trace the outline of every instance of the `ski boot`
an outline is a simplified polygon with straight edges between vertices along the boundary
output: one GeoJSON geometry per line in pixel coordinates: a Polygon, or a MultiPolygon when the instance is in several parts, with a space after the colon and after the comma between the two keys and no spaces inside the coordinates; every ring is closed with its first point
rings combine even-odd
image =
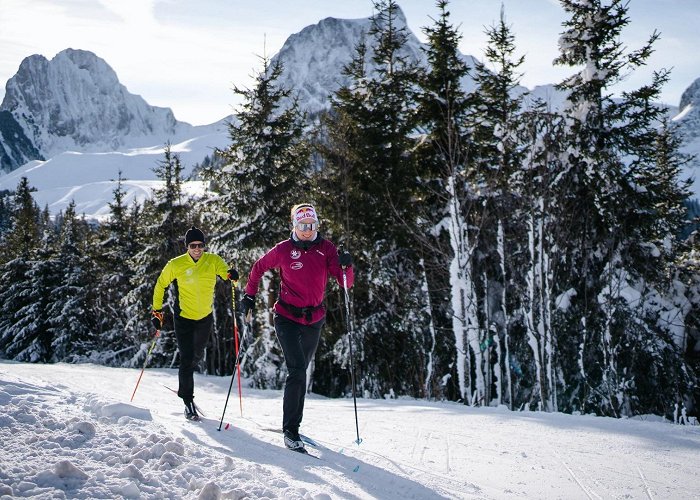
{"type": "Polygon", "coordinates": [[[185,409],[184,413],[187,420],[195,421],[199,421],[200,419],[193,401],[188,401],[190,402],[185,402],[185,409]]]}
{"type": "Polygon", "coordinates": [[[287,429],[283,430],[284,438],[284,443],[287,448],[293,451],[301,453],[307,453],[303,442],[297,432],[287,429]]]}

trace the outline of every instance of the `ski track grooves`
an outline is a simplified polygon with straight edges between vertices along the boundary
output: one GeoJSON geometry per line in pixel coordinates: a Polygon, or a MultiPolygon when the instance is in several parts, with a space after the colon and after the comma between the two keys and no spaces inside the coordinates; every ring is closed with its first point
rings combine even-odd
{"type": "Polygon", "coordinates": [[[579,478],[569,466],[562,458],[557,452],[550,448],[554,455],[557,459],[566,469],[578,485],[587,496],[589,499],[593,500],[593,498],[600,500],[603,498],[600,496],[591,489],[585,486],[579,478]]]}
{"type": "Polygon", "coordinates": [[[422,433],[422,429],[419,428],[416,435],[414,439],[411,455],[412,458],[415,459],[416,449],[421,438],[422,433]]]}
{"type": "MultiPolygon", "coordinates": [[[[359,445],[351,447],[339,447],[337,444],[318,439],[314,437],[313,439],[323,446],[331,450],[340,448],[339,454],[348,449],[353,453],[367,457],[371,456],[381,460],[393,467],[395,471],[409,477],[421,476],[434,478],[438,478],[441,484],[440,488],[444,493],[460,497],[464,497],[465,493],[476,494],[482,493],[482,487],[470,482],[457,480],[453,477],[427,470],[417,466],[395,460],[385,456],[380,453],[366,449],[359,445]]],[[[415,461],[415,452],[422,435],[422,430],[419,429],[415,439],[411,459],[415,461]]],[[[349,453],[347,456],[352,457],[349,453]]]]}
{"type": "Polygon", "coordinates": [[[651,490],[644,474],[639,466],[637,466],[637,469],[641,478],[643,482],[645,492],[650,500],[654,500],[652,495],[651,490]]]}
{"type": "Polygon", "coordinates": [[[451,452],[449,438],[446,434],[444,437],[445,449],[445,462],[446,472],[448,475],[451,471],[451,456],[450,458],[451,452]]]}
{"type": "Polygon", "coordinates": [[[420,455],[420,462],[421,464],[425,464],[425,455],[428,449],[429,442],[432,437],[432,432],[428,432],[427,436],[423,442],[423,446],[420,455]]]}
{"type": "MultiPolygon", "coordinates": [[[[349,458],[353,458],[353,454],[376,457],[393,467],[396,472],[400,473],[409,478],[415,475],[436,478],[440,478],[442,492],[458,497],[463,497],[466,491],[472,494],[478,494],[482,492],[482,488],[470,482],[464,482],[456,481],[453,477],[432,472],[416,466],[394,460],[379,453],[367,449],[353,441],[353,446],[343,446],[336,443],[323,440],[310,436],[315,441],[323,448],[336,452],[349,458]],[[344,453],[347,449],[350,453],[344,453]]],[[[413,447],[411,454],[411,459],[415,461],[415,455],[419,444],[422,440],[423,431],[419,428],[415,437],[413,447]]],[[[242,419],[251,423],[258,429],[267,432],[272,431],[256,421],[247,417],[242,417],[242,419]]],[[[254,432],[253,428],[249,428],[244,429],[248,432],[254,432]]],[[[449,467],[449,456],[448,459],[448,474],[452,471],[449,467]]],[[[424,445],[422,452],[427,448],[424,445]]],[[[447,443],[447,437],[445,439],[447,443]]]]}

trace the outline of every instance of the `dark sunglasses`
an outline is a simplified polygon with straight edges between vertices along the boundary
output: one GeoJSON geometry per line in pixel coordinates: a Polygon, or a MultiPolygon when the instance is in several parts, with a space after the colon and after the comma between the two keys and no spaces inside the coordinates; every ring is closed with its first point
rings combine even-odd
{"type": "Polygon", "coordinates": [[[192,249],[205,248],[205,244],[203,243],[192,243],[188,245],[188,248],[192,249]]]}

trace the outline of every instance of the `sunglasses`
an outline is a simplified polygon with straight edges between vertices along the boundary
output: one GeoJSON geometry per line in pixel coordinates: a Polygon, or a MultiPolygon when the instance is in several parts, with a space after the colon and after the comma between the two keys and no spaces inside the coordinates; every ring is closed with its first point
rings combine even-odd
{"type": "Polygon", "coordinates": [[[318,223],[297,223],[296,226],[299,230],[304,231],[312,231],[317,229],[318,227],[318,223]]]}
{"type": "Polygon", "coordinates": [[[188,248],[192,249],[205,248],[205,244],[203,243],[192,243],[188,245],[188,248]]]}

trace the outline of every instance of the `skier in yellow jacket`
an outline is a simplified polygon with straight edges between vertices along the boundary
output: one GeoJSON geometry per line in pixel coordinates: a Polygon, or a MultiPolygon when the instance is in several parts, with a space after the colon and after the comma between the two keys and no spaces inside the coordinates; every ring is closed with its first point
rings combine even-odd
{"type": "Polygon", "coordinates": [[[153,292],[152,311],[152,322],[157,331],[162,328],[163,315],[162,310],[164,294],[167,287],[174,282],[178,292],[174,319],[175,333],[180,356],[178,396],[184,400],[186,419],[193,420],[199,419],[194,402],[194,370],[202,359],[209,336],[213,320],[212,310],[214,297],[214,290],[217,276],[223,279],[238,281],[239,275],[235,269],[230,269],[222,258],[215,254],[205,252],[205,237],[201,230],[193,226],[186,232],[185,241],[187,248],[186,253],[170,260],[163,269],[158,278],[153,292]]]}

